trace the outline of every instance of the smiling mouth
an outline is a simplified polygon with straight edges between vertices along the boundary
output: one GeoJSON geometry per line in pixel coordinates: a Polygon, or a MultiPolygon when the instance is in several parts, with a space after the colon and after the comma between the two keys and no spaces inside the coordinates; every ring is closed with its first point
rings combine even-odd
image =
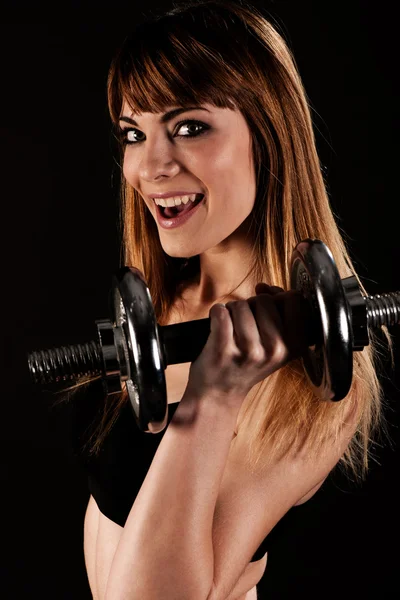
{"type": "Polygon", "coordinates": [[[179,214],[188,213],[204,199],[204,194],[199,194],[194,202],[189,201],[187,204],[181,204],[177,206],[169,207],[163,207],[159,205],[155,206],[160,213],[163,218],[173,218],[179,214]]]}

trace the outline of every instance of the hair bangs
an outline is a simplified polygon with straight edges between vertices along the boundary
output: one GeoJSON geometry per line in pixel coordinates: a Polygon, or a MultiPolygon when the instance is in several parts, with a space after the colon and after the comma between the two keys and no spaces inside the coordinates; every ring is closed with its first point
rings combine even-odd
{"type": "Polygon", "coordinates": [[[176,19],[176,15],[168,16],[168,24],[165,19],[141,24],[125,41],[111,66],[108,82],[108,94],[110,114],[115,124],[118,120],[125,100],[133,112],[139,115],[144,112],[157,113],[173,106],[190,106],[208,103],[216,107],[235,109],[246,92],[245,79],[233,65],[240,62],[240,52],[237,39],[232,38],[232,44],[226,44],[227,31],[223,24],[224,30],[222,36],[214,35],[211,40],[206,22],[188,20],[184,23],[176,19]],[[220,39],[225,40],[222,45],[220,39]]]}

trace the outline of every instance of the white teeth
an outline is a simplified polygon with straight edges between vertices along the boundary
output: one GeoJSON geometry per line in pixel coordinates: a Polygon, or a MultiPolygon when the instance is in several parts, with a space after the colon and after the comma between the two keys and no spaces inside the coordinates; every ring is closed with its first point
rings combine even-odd
{"type": "Polygon", "coordinates": [[[171,207],[180,205],[182,203],[186,205],[189,201],[194,202],[198,194],[190,194],[192,195],[188,195],[177,197],[172,197],[164,199],[160,199],[154,198],[156,204],[163,207],[171,207]]]}

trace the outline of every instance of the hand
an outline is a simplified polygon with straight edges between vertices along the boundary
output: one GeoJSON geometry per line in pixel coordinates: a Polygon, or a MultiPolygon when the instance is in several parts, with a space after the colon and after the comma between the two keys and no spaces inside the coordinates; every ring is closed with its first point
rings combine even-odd
{"type": "Polygon", "coordinates": [[[304,299],[300,293],[293,290],[286,292],[281,288],[260,283],[256,287],[256,295],[246,300],[228,302],[225,308],[219,304],[214,304],[210,310],[211,328],[209,337],[200,355],[191,365],[186,391],[199,395],[217,395],[224,399],[228,405],[239,408],[252,387],[291,360],[301,355],[307,345],[305,332],[307,312],[304,299]]]}

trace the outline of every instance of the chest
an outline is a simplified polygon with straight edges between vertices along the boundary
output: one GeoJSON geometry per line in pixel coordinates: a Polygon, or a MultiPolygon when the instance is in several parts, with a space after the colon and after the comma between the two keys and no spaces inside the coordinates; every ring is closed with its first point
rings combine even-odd
{"type": "Polygon", "coordinates": [[[183,364],[169,365],[165,371],[165,375],[167,391],[167,398],[168,404],[179,402],[181,400],[187,385],[189,376],[190,363],[181,363],[183,364]]]}

